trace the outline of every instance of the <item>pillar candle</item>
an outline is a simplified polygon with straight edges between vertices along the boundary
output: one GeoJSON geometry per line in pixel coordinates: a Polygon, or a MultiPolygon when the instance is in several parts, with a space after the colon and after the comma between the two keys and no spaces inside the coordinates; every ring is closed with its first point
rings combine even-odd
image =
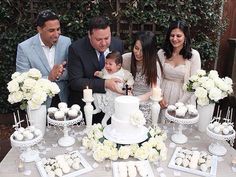
{"type": "Polygon", "coordinates": [[[87,88],[83,90],[83,99],[86,100],[92,100],[93,96],[92,98],[92,89],[89,89],[87,86],[87,88]]]}
{"type": "Polygon", "coordinates": [[[152,98],[156,100],[160,100],[161,98],[161,89],[157,87],[156,87],[152,89],[152,98]]]}

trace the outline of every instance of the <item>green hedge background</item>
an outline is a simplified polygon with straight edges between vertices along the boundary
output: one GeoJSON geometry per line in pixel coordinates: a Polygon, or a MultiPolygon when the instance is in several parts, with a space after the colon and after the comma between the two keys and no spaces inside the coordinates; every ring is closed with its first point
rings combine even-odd
{"type": "Polygon", "coordinates": [[[159,46],[162,44],[166,28],[171,20],[181,19],[190,24],[193,47],[199,51],[202,59],[202,67],[208,70],[213,69],[214,61],[217,57],[218,37],[224,29],[226,23],[221,21],[221,9],[223,0],[157,0],[108,0],[59,0],[61,1],[49,0],[45,1],[41,0],[5,0],[0,2],[0,84],[0,113],[11,113],[18,105],[11,105],[7,102],[8,92],[6,88],[12,74],[15,70],[15,63],[17,44],[37,33],[34,25],[34,21],[39,11],[50,8],[60,16],[61,21],[62,33],[74,40],[87,34],[87,27],[88,19],[97,15],[105,15],[111,18],[113,35],[118,36],[125,42],[126,50],[130,49],[131,36],[133,31],[144,29],[142,24],[154,24],[159,46]],[[128,25],[120,25],[120,31],[117,30],[117,24],[123,21],[128,25]],[[133,27],[130,33],[130,28],[126,29],[131,23],[133,27]]]}

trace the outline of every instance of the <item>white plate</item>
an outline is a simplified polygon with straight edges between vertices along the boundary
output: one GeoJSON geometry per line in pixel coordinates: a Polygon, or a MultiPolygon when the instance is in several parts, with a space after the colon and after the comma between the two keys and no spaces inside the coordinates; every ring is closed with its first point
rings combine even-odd
{"type": "MultiPolygon", "coordinates": [[[[76,170],[71,170],[71,172],[62,176],[63,177],[75,177],[80,175],[81,174],[86,173],[94,169],[90,166],[90,165],[79,152],[77,152],[81,161],[81,163],[83,167],[81,169],[74,171],[76,170]]],[[[41,176],[44,177],[48,177],[47,173],[44,168],[44,166],[42,160],[44,159],[41,160],[37,162],[36,161],[36,165],[41,176]]],[[[73,152],[69,152],[71,153],[75,152],[74,150],[73,152]]]]}
{"type": "Polygon", "coordinates": [[[111,124],[107,126],[104,129],[103,133],[106,139],[107,138],[109,140],[119,144],[133,144],[140,143],[144,141],[148,138],[148,130],[147,128],[143,126],[144,127],[140,127],[140,131],[138,133],[136,137],[129,138],[131,137],[128,136],[118,137],[114,134],[113,133],[112,125],[111,124]]]}
{"type": "Polygon", "coordinates": [[[198,175],[203,176],[209,177],[213,177],[216,176],[217,166],[217,156],[212,155],[212,160],[210,172],[204,172],[199,169],[193,169],[186,167],[176,165],[175,162],[176,156],[178,152],[182,149],[181,147],[177,147],[168,165],[169,168],[171,168],[182,171],[198,175]]]}
{"type": "MultiPolygon", "coordinates": [[[[136,164],[140,164],[141,162],[142,166],[146,167],[144,168],[147,169],[148,175],[147,177],[154,177],[154,175],[151,167],[149,161],[145,160],[143,161],[133,161],[135,165],[136,164]]],[[[120,177],[118,167],[119,163],[129,163],[127,162],[114,162],[112,163],[113,171],[113,177],[120,177]]],[[[137,177],[138,177],[140,176],[137,170],[137,177]]]]}

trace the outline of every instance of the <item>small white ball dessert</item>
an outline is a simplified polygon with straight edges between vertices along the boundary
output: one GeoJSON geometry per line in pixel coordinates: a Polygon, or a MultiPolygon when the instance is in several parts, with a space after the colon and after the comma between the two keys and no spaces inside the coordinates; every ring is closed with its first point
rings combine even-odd
{"type": "Polygon", "coordinates": [[[38,136],[43,133],[41,131],[40,129],[35,129],[34,132],[35,135],[38,136]]]}
{"type": "Polygon", "coordinates": [[[73,104],[71,107],[72,111],[74,109],[78,111],[79,112],[81,108],[80,107],[78,104],[73,104]]]}
{"type": "Polygon", "coordinates": [[[67,103],[63,102],[61,102],[58,104],[58,108],[61,110],[65,109],[66,107],[67,109],[67,103]]]}
{"type": "Polygon", "coordinates": [[[49,109],[48,107],[48,114],[50,118],[53,118],[56,111],[58,111],[58,108],[54,107],[50,107],[49,109]]]}
{"type": "Polygon", "coordinates": [[[21,141],[25,138],[24,137],[23,134],[19,133],[15,136],[16,140],[21,141]]]}
{"type": "Polygon", "coordinates": [[[229,130],[227,127],[223,129],[223,133],[224,135],[228,135],[230,131],[229,130]]]}
{"type": "Polygon", "coordinates": [[[59,111],[55,112],[54,116],[56,120],[57,119],[64,119],[65,114],[64,111],[59,111]]]}
{"type": "Polygon", "coordinates": [[[74,109],[72,109],[68,111],[68,117],[69,119],[73,119],[77,117],[78,117],[78,111],[74,109]]]}
{"type": "Polygon", "coordinates": [[[208,126],[209,129],[212,130],[213,130],[215,126],[214,125],[213,123],[210,123],[208,126]]]}
{"type": "Polygon", "coordinates": [[[170,111],[175,111],[176,110],[176,106],[172,105],[168,105],[167,110],[170,111]]]}

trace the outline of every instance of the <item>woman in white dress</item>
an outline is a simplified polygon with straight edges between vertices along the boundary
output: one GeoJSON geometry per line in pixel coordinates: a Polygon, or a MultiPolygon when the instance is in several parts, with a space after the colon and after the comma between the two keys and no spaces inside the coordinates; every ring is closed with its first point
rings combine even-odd
{"type": "Polygon", "coordinates": [[[189,77],[194,74],[197,70],[201,68],[201,63],[200,56],[197,50],[191,49],[191,43],[189,27],[185,22],[181,21],[175,21],[170,24],[168,29],[163,47],[158,51],[158,55],[161,61],[163,68],[163,81],[161,87],[163,94],[163,99],[160,103],[160,107],[164,108],[168,105],[174,104],[177,102],[190,103],[194,103],[194,99],[191,98],[192,94],[183,90],[183,84],[188,81],[189,77]]]}
{"type": "Polygon", "coordinates": [[[149,31],[144,32],[138,32],[135,36],[132,53],[127,53],[123,55],[123,67],[131,72],[134,78],[134,83],[132,92],[134,96],[138,96],[140,99],[140,108],[142,112],[143,112],[148,124],[152,123],[151,122],[151,104],[150,98],[151,94],[151,87],[160,87],[162,69],[161,64],[158,58],[157,53],[157,44],[155,34],[149,31]]]}

